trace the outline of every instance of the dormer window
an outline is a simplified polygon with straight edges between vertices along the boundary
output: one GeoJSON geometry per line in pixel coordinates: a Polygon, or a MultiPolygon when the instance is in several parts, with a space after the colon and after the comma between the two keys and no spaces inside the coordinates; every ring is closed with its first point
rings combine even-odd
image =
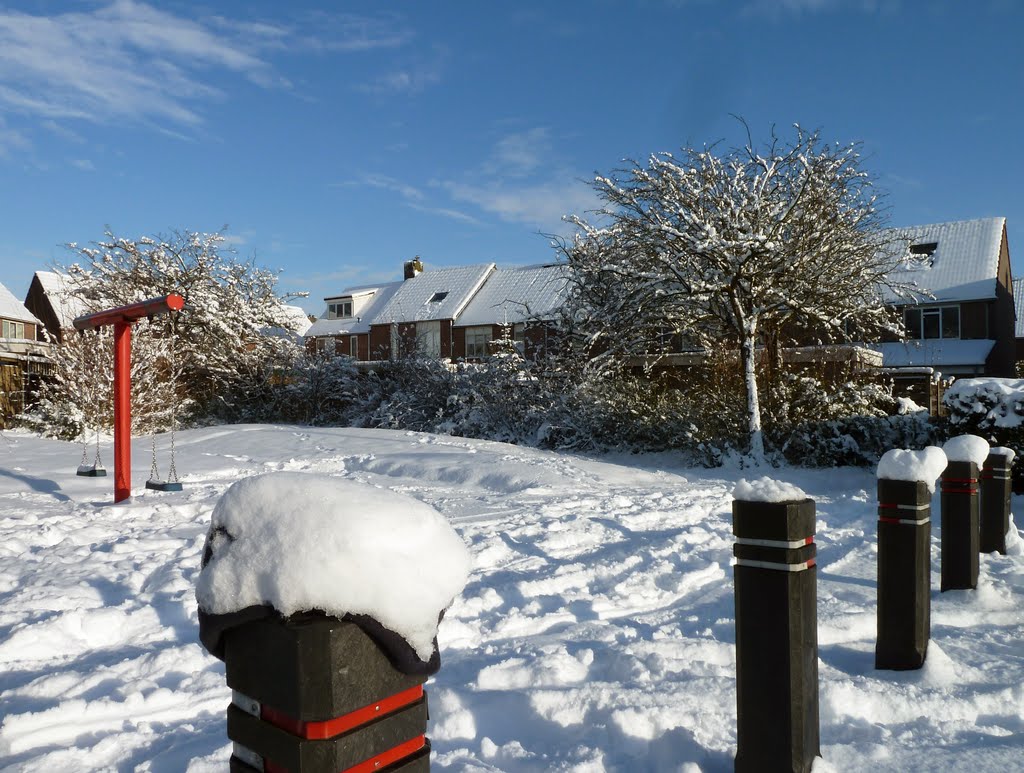
{"type": "Polygon", "coordinates": [[[936,251],[938,246],[937,242],[910,244],[909,250],[911,254],[923,257],[932,257],[936,251]]]}
{"type": "Polygon", "coordinates": [[[443,292],[436,292],[432,295],[428,301],[429,304],[438,303],[442,302],[449,294],[448,290],[443,292]]]}
{"type": "Polygon", "coordinates": [[[328,303],[328,318],[333,319],[352,318],[352,300],[349,299],[341,301],[328,303]]]}

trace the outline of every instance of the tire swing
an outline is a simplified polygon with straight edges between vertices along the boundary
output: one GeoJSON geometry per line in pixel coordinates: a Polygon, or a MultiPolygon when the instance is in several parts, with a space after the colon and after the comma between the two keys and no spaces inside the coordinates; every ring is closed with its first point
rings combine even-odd
{"type": "MultiPolygon", "coordinates": [[[[98,389],[87,382],[82,385],[85,398],[83,409],[82,454],[81,460],[77,470],[77,475],[87,477],[105,477],[107,472],[103,465],[100,455],[100,411],[97,401],[98,389]],[[95,452],[92,464],[88,462],[89,443],[88,431],[89,423],[88,408],[92,408],[92,420],[95,437],[95,452]]],[[[97,328],[97,341],[94,367],[90,370],[87,356],[88,344],[84,331],[79,331],[80,357],[83,377],[88,380],[98,378],[101,345],[100,340],[101,331],[97,328]]]]}
{"type": "Polygon", "coordinates": [[[169,460],[169,467],[167,479],[161,479],[157,461],[156,436],[155,427],[151,432],[151,467],[149,479],[145,482],[145,488],[157,491],[183,491],[183,485],[178,479],[175,462],[175,456],[176,410],[178,402],[177,393],[177,362],[175,342],[177,335],[177,312],[170,312],[170,327],[169,350],[166,360],[169,367],[168,389],[170,397],[171,418],[169,460]]]}

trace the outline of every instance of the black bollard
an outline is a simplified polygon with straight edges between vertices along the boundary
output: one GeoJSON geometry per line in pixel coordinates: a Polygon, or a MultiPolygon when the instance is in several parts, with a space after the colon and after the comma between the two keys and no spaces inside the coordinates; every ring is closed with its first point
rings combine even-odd
{"type": "Polygon", "coordinates": [[[251,608],[227,616],[200,615],[200,635],[209,650],[225,661],[228,686],[232,688],[232,702],[227,711],[227,735],[233,742],[230,773],[335,773],[348,770],[428,773],[430,745],[425,736],[428,713],[423,685],[428,674],[408,674],[394,667],[391,655],[358,624],[317,613],[302,613],[284,619],[272,611],[251,608]]]}
{"type": "Polygon", "coordinates": [[[979,574],[979,519],[978,468],[974,461],[950,461],[941,478],[941,591],[976,588],[979,574]]]}
{"type": "Polygon", "coordinates": [[[925,660],[930,634],[930,579],[931,495],[925,482],[878,479],[878,580],[877,635],[874,666],[878,669],[905,670],[921,668],[925,660]]]}
{"type": "Polygon", "coordinates": [[[1009,528],[1012,452],[1008,449],[992,449],[984,464],[981,477],[980,527],[979,550],[983,553],[997,552],[1006,555],[1006,534],[1009,528]]]}
{"type": "Polygon", "coordinates": [[[735,771],[810,771],[814,758],[820,756],[819,731],[816,607],[816,547],[814,543],[815,505],[812,499],[786,502],[757,502],[737,500],[732,504],[736,563],[734,569],[737,663],[737,728],[738,746],[735,771]]]}

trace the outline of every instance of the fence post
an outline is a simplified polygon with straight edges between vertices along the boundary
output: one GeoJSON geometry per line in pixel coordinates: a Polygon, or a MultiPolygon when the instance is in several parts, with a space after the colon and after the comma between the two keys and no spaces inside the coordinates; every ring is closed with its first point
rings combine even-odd
{"type": "Polygon", "coordinates": [[[930,634],[930,573],[931,495],[926,481],[878,479],[878,505],[877,634],[874,665],[878,669],[906,670],[920,668],[925,661],[930,634]]]}
{"type": "Polygon", "coordinates": [[[1009,528],[1010,499],[1011,489],[1011,469],[1014,453],[1011,449],[999,447],[991,448],[983,468],[981,478],[981,500],[979,550],[983,553],[997,552],[1006,555],[1006,534],[1009,528]]]}
{"type": "Polygon", "coordinates": [[[200,611],[200,636],[207,648],[226,663],[227,684],[232,690],[232,701],[227,710],[227,736],[233,743],[230,773],[333,773],[351,769],[411,773],[429,772],[430,745],[424,734],[428,717],[425,690],[426,674],[406,674],[393,667],[385,650],[358,624],[319,613],[302,613],[285,618],[268,608],[250,608],[238,613],[211,616],[200,611]]]}
{"type": "Polygon", "coordinates": [[[737,500],[733,502],[735,608],[737,673],[737,725],[738,749],[734,767],[737,772],[776,770],[809,772],[815,757],[820,755],[819,737],[815,547],[814,542],[815,504],[813,500],[770,502],[737,500]]]}

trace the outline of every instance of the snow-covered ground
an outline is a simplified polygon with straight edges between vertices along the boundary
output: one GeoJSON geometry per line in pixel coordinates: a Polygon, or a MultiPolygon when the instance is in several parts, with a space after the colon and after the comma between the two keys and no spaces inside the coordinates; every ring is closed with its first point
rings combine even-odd
{"type": "MultiPolygon", "coordinates": [[[[681,469],[668,455],[589,459],[485,442],[401,432],[239,425],[179,433],[177,465],[187,486],[181,493],[155,493],[141,488],[149,460],[145,441],[136,444],[136,497],[112,506],[111,480],[75,477],[80,450],[74,445],[7,432],[0,443],[0,770],[221,771],[230,753],[223,722],[229,697],[221,665],[198,645],[194,588],[204,539],[217,498],[237,479],[276,469],[342,476],[415,496],[443,513],[470,547],[476,564],[467,586],[441,624],[442,670],[429,684],[436,771],[731,771],[736,738],[730,494],[742,471],[681,469]]],[[[876,522],[874,471],[781,469],[771,474],[808,492],[818,502],[820,703],[823,770],[1006,771],[1024,769],[1024,556],[1015,530],[1011,556],[982,556],[979,590],[938,593],[938,517],[933,522],[932,641],[924,669],[902,673],[874,671],[876,522]]]]}

